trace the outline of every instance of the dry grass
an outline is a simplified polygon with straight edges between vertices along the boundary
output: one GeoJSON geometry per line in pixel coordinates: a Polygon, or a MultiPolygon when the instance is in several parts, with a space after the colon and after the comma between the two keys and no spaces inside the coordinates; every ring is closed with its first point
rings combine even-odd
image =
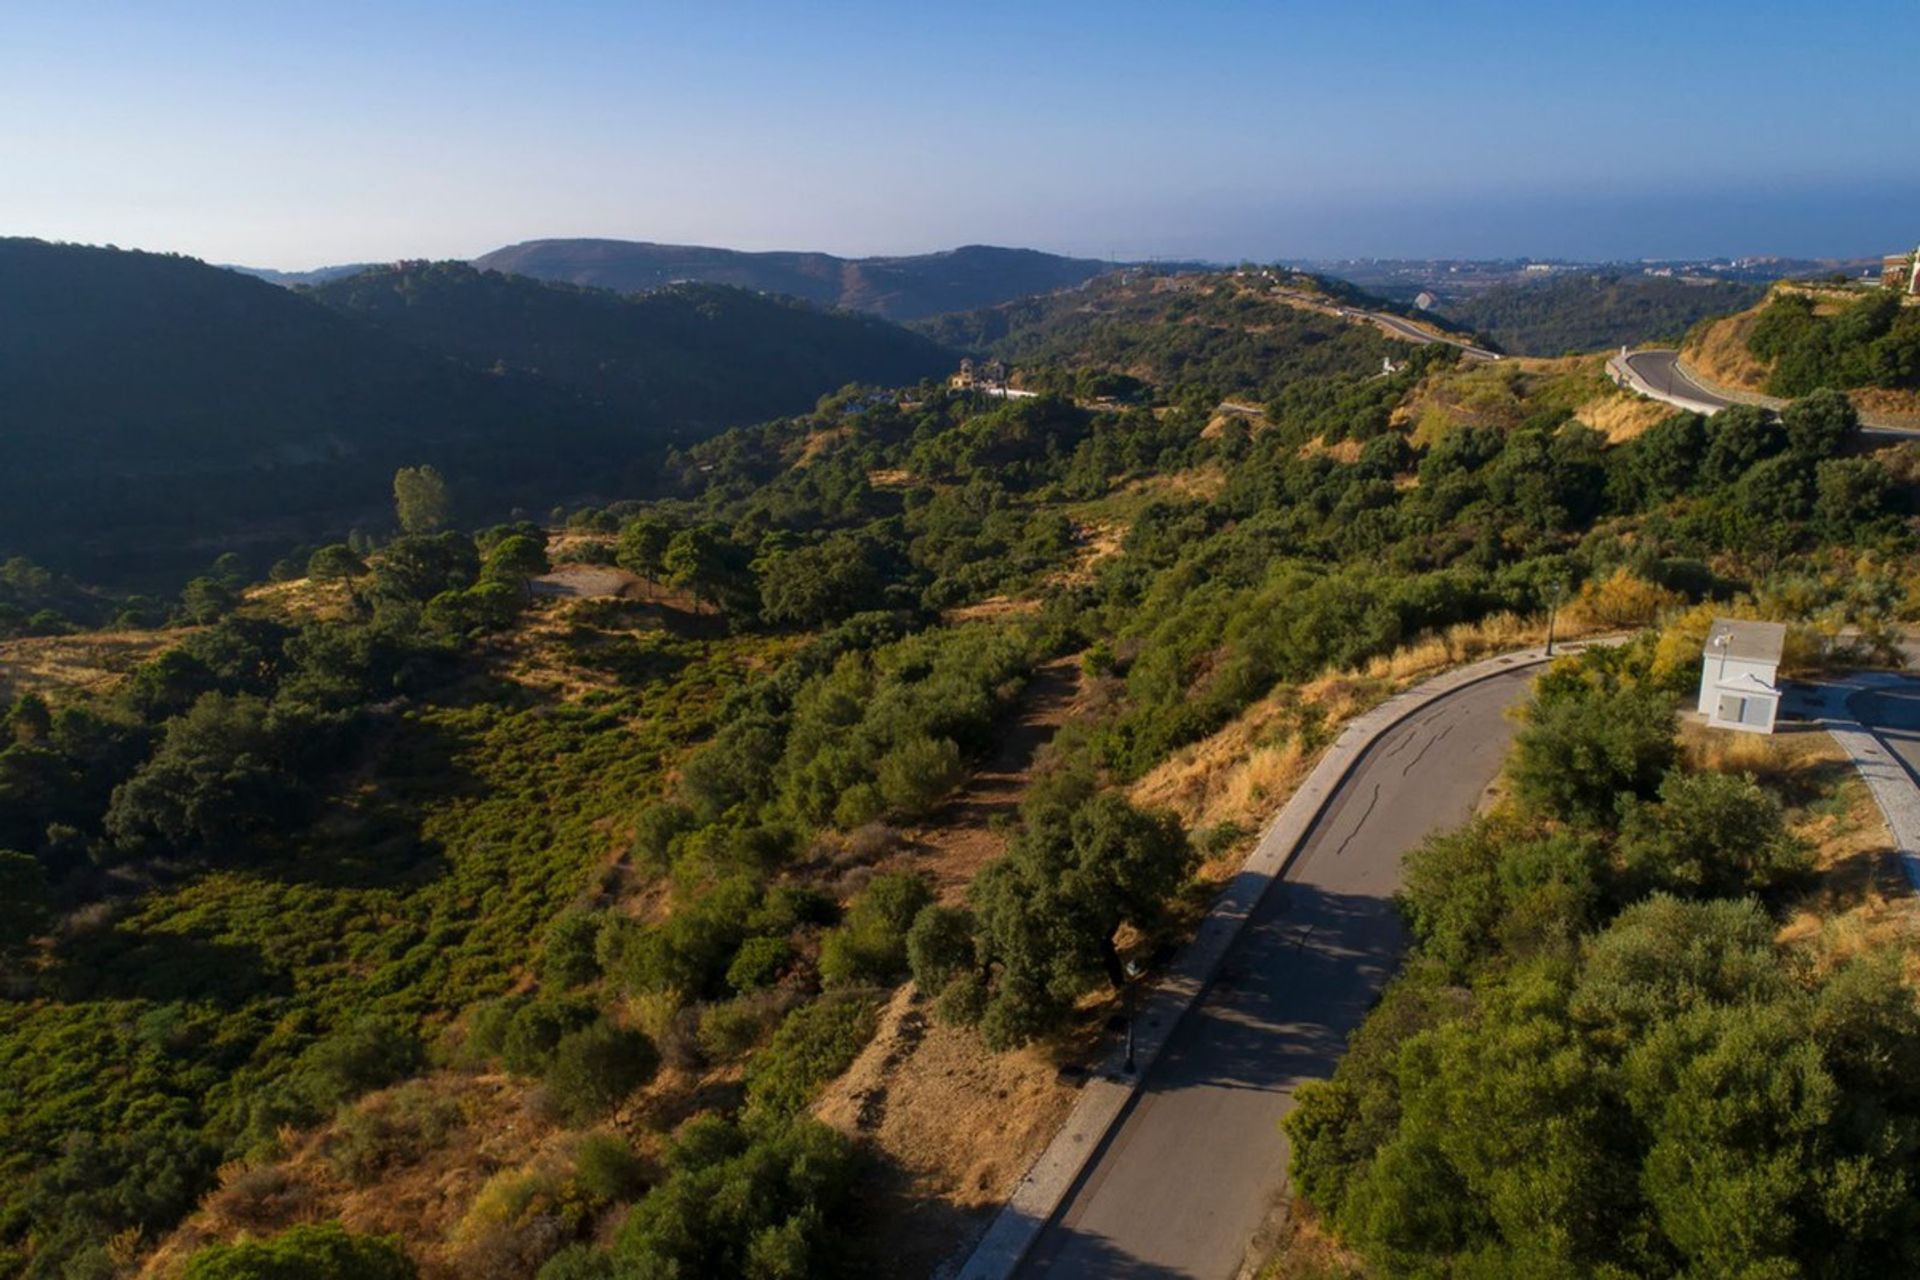
{"type": "Polygon", "coordinates": [[[1603,393],[1584,403],[1573,412],[1576,420],[1602,433],[1610,444],[1621,444],[1636,437],[1671,414],[1671,407],[1618,389],[1603,393]]]}
{"type": "Polygon", "coordinates": [[[247,603],[299,620],[336,621],[351,616],[351,588],[345,581],[318,581],[304,577],[283,582],[263,584],[249,588],[243,595],[247,603]]]}
{"type": "Polygon", "coordinates": [[[9,701],[26,692],[64,695],[102,693],[116,686],[135,667],[185,639],[195,629],[182,628],[159,631],[97,632],[67,636],[31,637],[0,642],[0,697],[9,701]]]}
{"type": "MultiPolygon", "coordinates": [[[[269,1166],[231,1165],[195,1214],[168,1236],[138,1273],[153,1280],[177,1275],[184,1258],[206,1242],[272,1233],[299,1222],[338,1219],[352,1231],[398,1235],[420,1267],[423,1280],[452,1280],[473,1273],[462,1260],[457,1233],[481,1190],[502,1171],[524,1168],[532,1160],[554,1160],[566,1137],[530,1107],[527,1087],[504,1076],[436,1073],[425,1084],[435,1098],[457,1109],[455,1128],[405,1162],[359,1188],[340,1175],[334,1153],[341,1134],[339,1121],[297,1138],[284,1160],[269,1166]]],[[[383,1108],[398,1090],[385,1090],[362,1099],[351,1110],[362,1112],[383,1108]]]]}
{"type": "Polygon", "coordinates": [[[1683,356],[1687,363],[1705,377],[1728,388],[1764,394],[1771,371],[1769,365],[1756,359],[1749,350],[1748,339],[1760,312],[1758,307],[1713,322],[1691,337],[1683,349],[1683,356]]]}
{"type": "Polygon", "coordinates": [[[925,1276],[982,1230],[1065,1119],[1075,1096],[1074,1086],[1061,1081],[1056,1063],[1038,1047],[1000,1054],[987,1049],[972,1029],[937,1023],[911,983],[895,992],[882,1014],[877,1034],[846,1073],[829,1086],[813,1110],[821,1120],[864,1142],[878,1158],[867,1197],[876,1203],[876,1233],[867,1243],[875,1257],[887,1259],[886,1275],[925,1276]]]}
{"type": "MultiPolygon", "coordinates": [[[[1251,834],[1286,800],[1318,759],[1321,750],[1347,721],[1403,688],[1460,664],[1543,641],[1546,619],[1504,613],[1427,636],[1373,660],[1358,671],[1330,673],[1305,684],[1279,686],[1213,735],[1179,750],[1135,783],[1129,793],[1135,804],[1171,811],[1193,832],[1230,823],[1251,834]]],[[[1558,634],[1569,640],[1596,629],[1577,622],[1562,626],[1558,634]]]]}
{"type": "Polygon", "coordinates": [[[1828,733],[1800,725],[1770,736],[1709,731],[1697,717],[1687,717],[1682,727],[1682,748],[1692,768],[1750,774],[1786,798],[1788,827],[1816,849],[1816,882],[1793,906],[1778,933],[1781,943],[1800,953],[1813,973],[1824,973],[1854,957],[1871,954],[1893,957],[1911,985],[1920,986],[1920,900],[1907,885],[1890,832],[1868,788],[1828,733]]]}

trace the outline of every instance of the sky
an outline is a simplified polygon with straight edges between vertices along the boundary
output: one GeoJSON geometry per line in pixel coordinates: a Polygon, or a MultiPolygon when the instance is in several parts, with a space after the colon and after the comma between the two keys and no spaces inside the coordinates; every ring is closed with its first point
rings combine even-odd
{"type": "Polygon", "coordinates": [[[865,255],[994,243],[1117,258],[1543,257],[1850,256],[1891,252],[1920,240],[1920,98],[1895,62],[1920,47],[1916,0],[1435,2],[1085,3],[1075,0],[665,4],[582,0],[118,0],[0,0],[0,233],[189,253],[211,261],[294,269],[351,261],[473,256],[522,239],[587,236],[865,255]]]}

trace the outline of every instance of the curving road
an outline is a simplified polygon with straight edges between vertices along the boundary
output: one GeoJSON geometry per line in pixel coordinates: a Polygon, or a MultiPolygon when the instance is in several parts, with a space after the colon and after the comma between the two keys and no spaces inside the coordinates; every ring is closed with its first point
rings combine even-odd
{"type": "Polygon", "coordinates": [[[1317,821],[1281,881],[1259,905],[1208,992],[1179,1025],[1138,1095],[1015,1273],[1027,1277],[1223,1280],[1233,1275],[1283,1197],[1289,1149],[1278,1122],[1290,1110],[1298,1083],[1327,1076],[1398,961],[1405,937],[1391,898],[1399,882],[1401,857],[1430,833],[1465,822],[1499,769],[1514,729],[1506,710],[1525,695],[1532,671],[1520,668],[1466,687],[1413,714],[1370,746],[1317,821]]]}
{"type": "Polygon", "coordinates": [[[1704,407],[1713,411],[1729,407],[1736,403],[1690,378],[1680,362],[1678,350],[1646,350],[1626,354],[1617,359],[1643,381],[1654,397],[1672,403],[1677,400],[1693,402],[1685,407],[1704,407]]]}
{"type": "MultiPolygon", "coordinates": [[[[1780,398],[1755,396],[1751,401],[1736,401],[1708,387],[1691,374],[1676,349],[1655,349],[1631,352],[1613,357],[1609,366],[1624,366],[1625,384],[1643,395],[1690,411],[1711,414],[1739,403],[1759,403],[1765,408],[1777,409],[1788,403],[1780,398]]],[[[1892,438],[1920,438],[1920,430],[1862,414],[1862,435],[1892,438]]]]}
{"type": "Polygon", "coordinates": [[[1504,358],[1498,353],[1478,347],[1463,339],[1435,334],[1391,313],[1371,311],[1357,308],[1342,308],[1342,314],[1369,321],[1397,336],[1420,345],[1438,343],[1454,347],[1462,352],[1467,359],[1486,362],[1498,361],[1504,358]]]}

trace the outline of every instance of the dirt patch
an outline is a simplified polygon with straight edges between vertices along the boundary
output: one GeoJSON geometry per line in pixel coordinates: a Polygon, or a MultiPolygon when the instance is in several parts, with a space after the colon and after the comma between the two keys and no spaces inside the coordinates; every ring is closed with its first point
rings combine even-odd
{"type": "Polygon", "coordinates": [[[903,830],[903,848],[894,861],[895,866],[912,868],[930,876],[942,901],[958,901],[977,872],[1006,849],[1005,826],[1013,821],[1031,778],[1035,759],[1054,733],[1071,717],[1082,691],[1082,674],[1077,656],[1052,659],[1037,668],[1014,719],[1004,727],[997,752],[925,824],[903,830]]]}
{"type": "Polygon", "coordinates": [[[1002,595],[996,595],[970,604],[952,607],[941,614],[943,622],[949,625],[977,621],[989,621],[1029,615],[1038,612],[1040,601],[1032,597],[1016,599],[1002,595]]]}
{"type": "Polygon", "coordinates": [[[646,592],[647,583],[637,575],[619,567],[585,563],[564,563],[556,565],[549,573],[530,579],[530,589],[537,595],[567,598],[638,598],[646,592]]]}
{"type": "Polygon", "coordinates": [[[928,1005],[910,984],[897,992],[884,1011],[877,1035],[851,1067],[824,1095],[814,1110],[821,1120],[866,1143],[878,1158],[868,1197],[875,1228],[868,1237],[874,1258],[886,1260],[878,1273],[902,1277],[929,1276],[983,1230],[1063,1121],[1076,1095],[1053,1062],[1035,1048],[997,1055],[986,1048],[973,1030],[934,1022],[928,1005]]]}

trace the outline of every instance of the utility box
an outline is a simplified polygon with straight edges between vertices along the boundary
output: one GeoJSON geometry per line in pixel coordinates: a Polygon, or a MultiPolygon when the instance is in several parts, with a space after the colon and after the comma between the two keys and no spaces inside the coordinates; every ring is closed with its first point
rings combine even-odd
{"type": "Polygon", "coordinates": [[[1716,618],[1704,646],[1698,710],[1712,726],[1747,732],[1772,733],[1777,719],[1781,695],[1777,674],[1783,651],[1786,631],[1785,624],[1716,618]]]}

